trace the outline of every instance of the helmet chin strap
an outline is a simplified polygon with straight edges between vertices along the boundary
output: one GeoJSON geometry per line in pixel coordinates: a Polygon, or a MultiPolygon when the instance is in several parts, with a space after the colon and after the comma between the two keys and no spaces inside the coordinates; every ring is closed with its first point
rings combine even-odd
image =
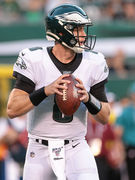
{"type": "Polygon", "coordinates": [[[78,53],[82,53],[84,49],[77,47],[73,47],[75,48],[72,48],[74,52],[78,53]]]}
{"type": "Polygon", "coordinates": [[[71,47],[66,44],[67,43],[62,42],[62,46],[63,45],[74,51],[76,53],[82,53],[84,49],[79,47],[71,47]]]}
{"type": "Polygon", "coordinates": [[[52,41],[58,41],[59,42],[64,46],[72,50],[76,53],[82,53],[84,49],[79,47],[71,47],[66,44],[66,43],[62,42],[61,43],[59,38],[57,38],[59,37],[54,34],[50,32],[49,33],[48,31],[46,36],[47,40],[52,41]],[[54,37],[55,37],[55,38],[54,39],[54,37]]]}

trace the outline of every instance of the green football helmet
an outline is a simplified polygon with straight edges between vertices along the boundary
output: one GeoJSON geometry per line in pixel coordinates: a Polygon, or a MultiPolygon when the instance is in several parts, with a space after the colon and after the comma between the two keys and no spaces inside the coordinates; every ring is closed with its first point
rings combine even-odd
{"type": "Polygon", "coordinates": [[[84,50],[83,49],[87,50],[91,50],[94,48],[96,40],[96,36],[94,35],[90,35],[89,33],[89,29],[92,24],[91,20],[90,20],[85,12],[79,7],[75,5],[64,4],[55,8],[50,12],[46,18],[46,36],[47,40],[51,40],[60,42],[63,45],[71,49],[75,52],[80,53],[84,50]],[[85,28],[86,32],[85,31],[86,35],[85,36],[79,36],[79,32],[77,36],[74,36],[73,32],[76,27],[77,31],[79,26],[83,26],[85,28]],[[78,41],[80,40],[78,39],[81,37],[85,38],[85,41],[82,46],[82,43],[78,41]]]}

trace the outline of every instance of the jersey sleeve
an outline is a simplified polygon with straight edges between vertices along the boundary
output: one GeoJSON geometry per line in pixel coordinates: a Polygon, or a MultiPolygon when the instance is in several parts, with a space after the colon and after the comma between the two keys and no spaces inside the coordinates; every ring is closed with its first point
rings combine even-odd
{"type": "Polygon", "coordinates": [[[99,100],[103,102],[108,102],[107,97],[105,91],[105,84],[107,81],[107,79],[91,87],[90,92],[93,96],[94,96],[99,100]]]}
{"type": "Polygon", "coordinates": [[[107,79],[109,74],[109,70],[108,66],[104,57],[101,53],[99,53],[95,65],[92,76],[93,77],[92,80],[92,86],[93,86],[107,79]]]}
{"type": "Polygon", "coordinates": [[[25,49],[20,52],[16,62],[15,63],[13,68],[14,74],[13,72],[13,77],[16,71],[18,73],[21,74],[29,79],[34,82],[35,82],[34,75],[34,71],[32,63],[32,59],[30,57],[30,53],[29,49],[25,49]]]}

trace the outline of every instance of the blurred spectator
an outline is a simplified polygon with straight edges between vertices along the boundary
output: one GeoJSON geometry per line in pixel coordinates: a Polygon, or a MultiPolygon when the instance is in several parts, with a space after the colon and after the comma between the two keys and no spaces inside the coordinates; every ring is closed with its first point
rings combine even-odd
{"type": "Polygon", "coordinates": [[[97,164],[99,175],[100,180],[121,180],[120,167],[123,162],[124,158],[124,153],[123,146],[121,142],[122,141],[117,140],[114,133],[113,128],[110,124],[104,125],[99,124],[99,123],[92,119],[92,117],[88,117],[90,118],[88,121],[88,132],[89,132],[86,137],[86,138],[95,157],[97,164]]]}
{"type": "Polygon", "coordinates": [[[134,0],[1,0],[0,3],[0,22],[10,23],[22,20],[25,20],[29,22],[39,22],[43,21],[44,13],[46,14],[53,8],[61,4],[67,3],[74,4],[84,7],[83,8],[91,18],[94,22],[108,21],[117,20],[125,20],[128,22],[135,22],[135,4],[134,0]]]}
{"type": "Polygon", "coordinates": [[[34,23],[38,23],[43,21],[44,15],[44,6],[46,1],[44,0],[37,0],[39,1],[35,0],[29,0],[28,2],[28,6],[25,13],[25,18],[27,22],[34,23]]]}
{"type": "Polygon", "coordinates": [[[21,179],[22,175],[22,169],[25,157],[27,142],[27,134],[25,128],[26,115],[21,117],[17,118],[11,120],[6,118],[0,118],[0,180],[17,180],[21,179]],[[11,163],[12,167],[10,165],[11,163]],[[13,173],[14,171],[14,175],[13,173]]]}
{"type": "Polygon", "coordinates": [[[0,22],[7,23],[11,23],[17,21],[19,21],[21,16],[21,9],[17,1],[15,0],[1,0],[0,3],[0,22]]]}
{"type": "Polygon", "coordinates": [[[18,135],[18,133],[11,128],[9,127],[8,122],[6,118],[2,118],[1,116],[0,121],[0,168],[1,166],[0,171],[0,179],[3,180],[7,179],[6,174],[6,167],[5,169],[6,165],[5,164],[8,153],[8,147],[15,143],[17,139],[18,135]]]}
{"type": "Polygon", "coordinates": [[[123,78],[122,79],[127,77],[129,68],[125,63],[125,58],[126,60],[124,52],[120,49],[118,49],[115,55],[112,57],[107,58],[107,63],[110,71],[110,75],[111,73],[115,73],[119,78],[123,78]]]}
{"type": "Polygon", "coordinates": [[[0,121],[0,178],[1,180],[5,180],[5,159],[7,155],[7,146],[4,142],[3,144],[3,137],[5,133],[6,129],[7,131],[7,126],[5,118],[2,118],[1,116],[0,121]]]}
{"type": "Polygon", "coordinates": [[[107,4],[106,2],[106,6],[103,12],[104,12],[105,18],[105,19],[112,20],[117,19],[121,19],[122,16],[123,18],[123,12],[121,2],[121,0],[110,0],[107,4]]]}
{"type": "Polygon", "coordinates": [[[134,0],[124,0],[123,3],[123,13],[124,19],[128,21],[135,22],[135,4],[134,0]]]}
{"type": "Polygon", "coordinates": [[[88,119],[88,129],[86,137],[87,140],[93,153],[95,156],[99,173],[99,176],[100,180],[120,180],[121,178],[121,174],[120,170],[121,166],[124,161],[125,155],[123,146],[122,142],[115,134],[114,127],[113,123],[115,122],[117,115],[113,110],[114,102],[115,104],[115,99],[116,97],[114,93],[110,93],[110,91],[107,95],[108,100],[110,103],[111,109],[111,113],[109,123],[106,125],[102,125],[95,121],[93,117],[89,114],[88,119]]]}
{"type": "Polygon", "coordinates": [[[97,22],[101,20],[102,14],[101,15],[101,10],[98,6],[94,5],[89,5],[85,4],[87,5],[83,6],[83,8],[86,12],[89,18],[90,17],[92,18],[90,19],[94,22],[97,22]]]}
{"type": "Polygon", "coordinates": [[[45,7],[45,13],[48,14],[48,12],[57,6],[61,5],[62,4],[66,4],[66,3],[78,5],[80,4],[80,2],[79,4],[80,0],[46,0],[46,1],[44,9],[45,7]]]}
{"type": "Polygon", "coordinates": [[[135,178],[135,143],[135,82],[134,82],[129,89],[129,94],[131,102],[128,106],[125,107],[121,115],[117,118],[115,126],[116,126],[115,130],[117,135],[117,137],[122,138],[123,142],[125,146],[126,154],[126,160],[128,172],[129,178],[129,180],[134,180],[135,178]]]}
{"type": "Polygon", "coordinates": [[[118,100],[117,96],[112,92],[109,92],[107,88],[108,93],[107,91],[107,98],[110,104],[111,108],[110,120],[108,121],[112,124],[114,124],[116,120],[121,114],[124,108],[128,106],[130,101],[128,97],[124,97],[118,100]]]}
{"type": "Polygon", "coordinates": [[[120,20],[124,20],[128,21],[135,22],[135,4],[134,0],[86,0],[83,6],[86,6],[86,9],[89,9],[90,7],[90,10],[87,10],[87,12],[88,14],[93,12],[95,9],[95,15],[89,16],[92,17],[94,16],[94,20],[101,22],[100,21],[120,20]]]}
{"type": "Polygon", "coordinates": [[[107,98],[111,108],[111,112],[109,122],[110,124],[114,124],[115,121],[118,114],[116,113],[114,108],[116,103],[116,97],[115,93],[111,92],[107,92],[107,98]]]}

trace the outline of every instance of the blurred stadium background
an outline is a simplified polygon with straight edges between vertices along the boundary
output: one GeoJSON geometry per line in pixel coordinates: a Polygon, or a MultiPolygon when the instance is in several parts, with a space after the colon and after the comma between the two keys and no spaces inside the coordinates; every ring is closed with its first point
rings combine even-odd
{"type": "Polygon", "coordinates": [[[110,70],[109,80],[107,84],[107,91],[114,93],[118,102],[120,100],[127,96],[127,92],[130,85],[135,79],[135,49],[134,51],[135,43],[135,0],[0,0],[0,117],[6,117],[6,110],[7,99],[10,91],[13,86],[14,80],[12,77],[12,71],[13,65],[17,58],[19,51],[27,47],[43,46],[46,44],[50,45],[45,38],[45,30],[44,19],[49,10],[56,6],[60,4],[66,3],[70,3],[79,5],[87,12],[88,16],[92,18],[93,23],[93,27],[91,29],[91,33],[97,35],[97,40],[96,45],[94,50],[102,52],[105,56],[110,70]]]}

